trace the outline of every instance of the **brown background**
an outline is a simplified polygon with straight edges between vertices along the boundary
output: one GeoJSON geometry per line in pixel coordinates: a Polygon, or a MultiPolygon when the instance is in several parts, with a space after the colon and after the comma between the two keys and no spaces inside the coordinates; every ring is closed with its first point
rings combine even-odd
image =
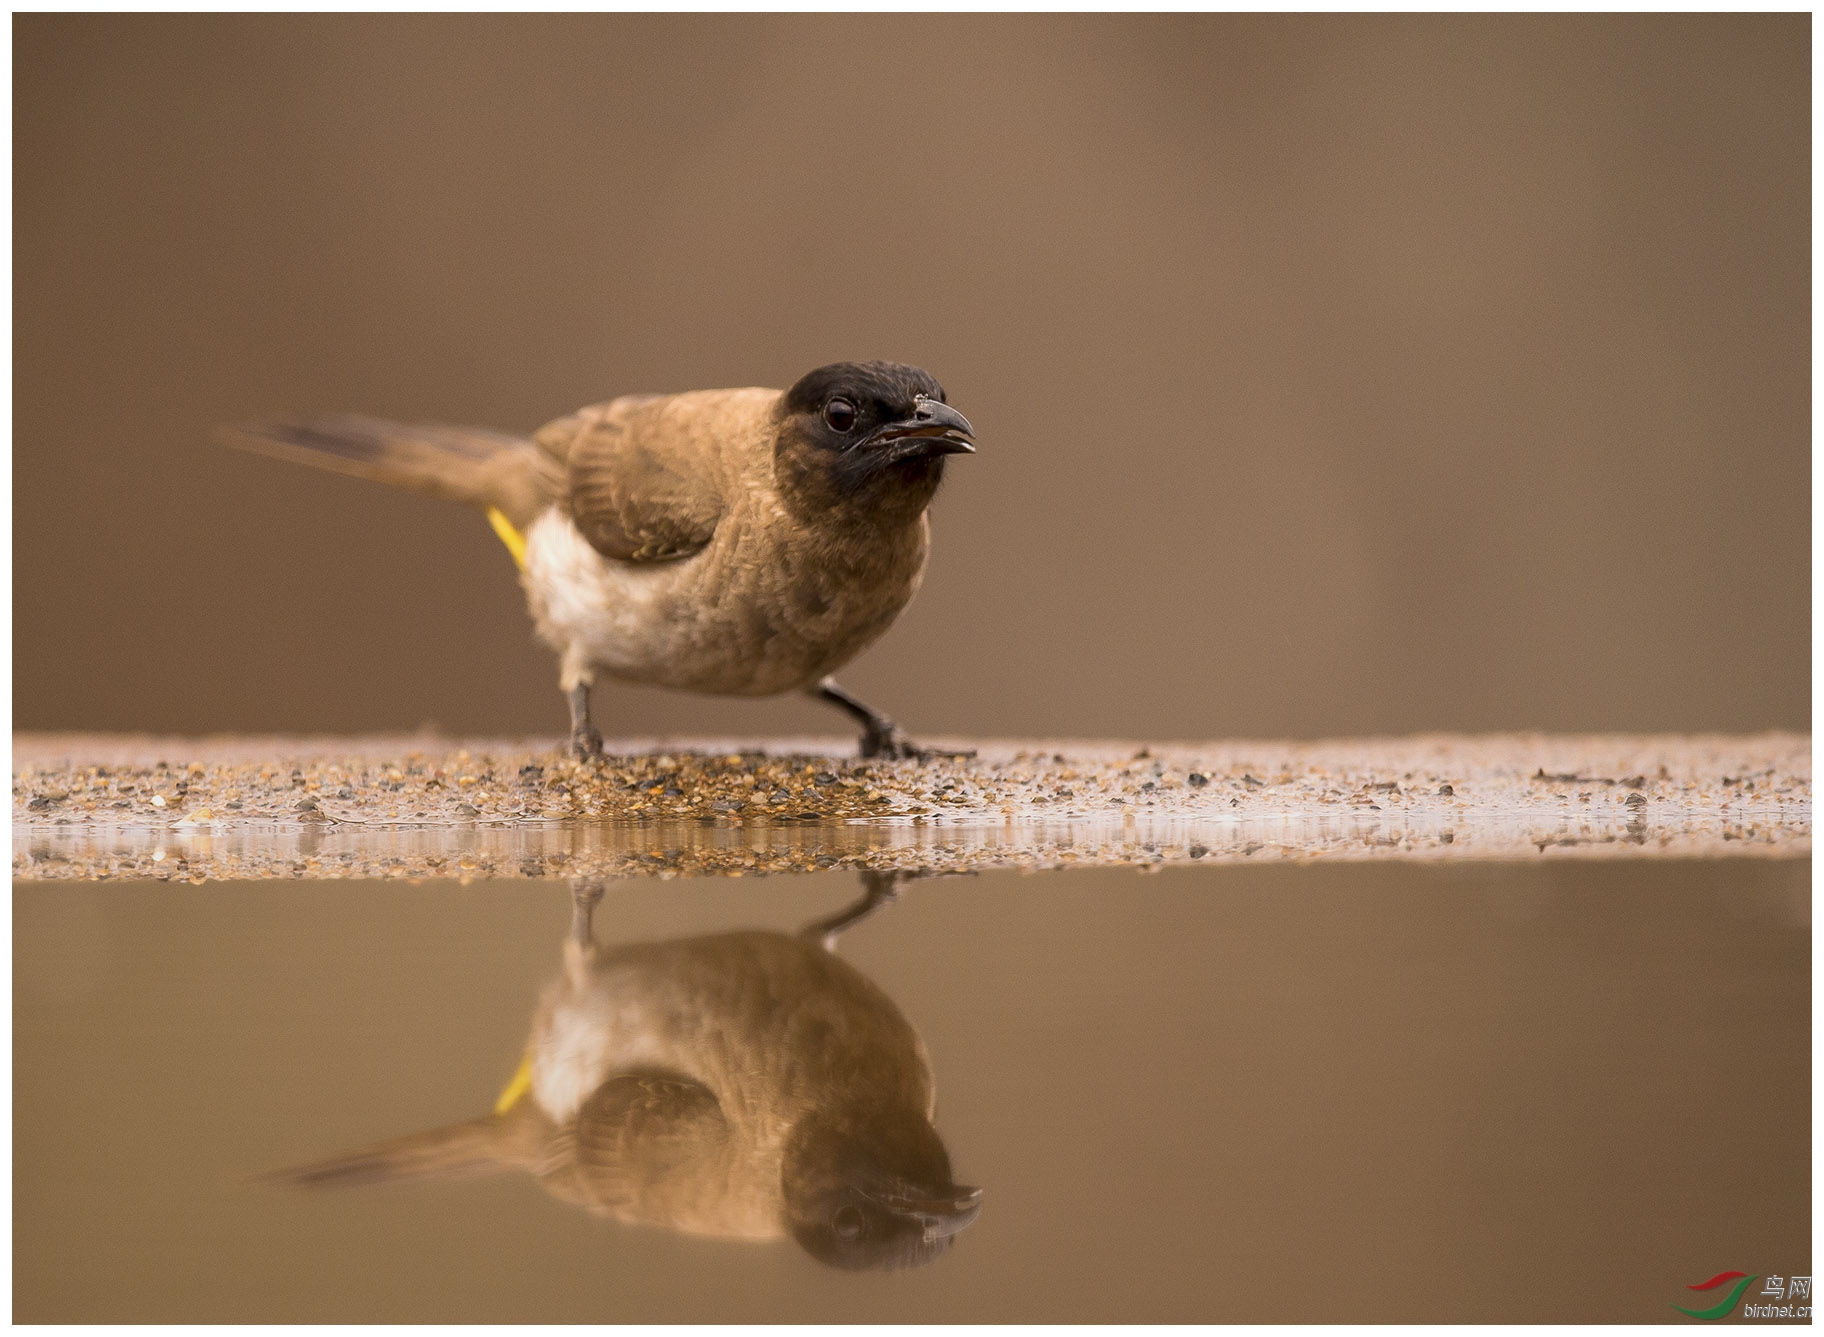
{"type": "MultiPolygon", "coordinates": [[[[340,409],[522,429],[618,392],[786,382],[824,360],[885,355],[929,366],[978,426],[985,448],[951,472],[925,591],[890,635],[848,672],[850,685],[924,732],[1187,736],[1506,728],[1731,729],[1808,726],[1809,17],[1239,18],[22,17],[15,20],[15,723],[24,728],[556,731],[563,719],[551,658],[532,642],[510,565],[479,518],[433,502],[220,450],[205,439],[212,423],[295,410],[340,409]]],[[[609,732],[833,730],[835,719],[807,702],[731,703],[612,688],[599,715],[609,732]]]]}

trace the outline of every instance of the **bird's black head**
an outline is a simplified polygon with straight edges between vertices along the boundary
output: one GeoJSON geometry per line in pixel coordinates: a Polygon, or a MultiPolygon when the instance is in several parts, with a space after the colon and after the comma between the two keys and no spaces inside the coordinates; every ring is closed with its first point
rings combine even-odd
{"type": "Polygon", "coordinates": [[[845,362],[821,367],[801,378],[782,398],[776,465],[811,506],[851,503],[888,511],[923,512],[941,479],[946,455],[974,452],[973,430],[967,419],[946,404],[943,389],[931,375],[916,367],[887,362],[845,362]]]}
{"type": "Polygon", "coordinates": [[[861,1122],[844,1121],[843,1127],[814,1117],[799,1124],[788,1143],[781,1177],[788,1224],[799,1244],[822,1263],[846,1270],[911,1268],[930,1262],[948,1250],[955,1236],[974,1221],[980,1210],[981,1190],[952,1184],[948,1156],[931,1125],[913,1112],[898,1112],[861,1122]]]}

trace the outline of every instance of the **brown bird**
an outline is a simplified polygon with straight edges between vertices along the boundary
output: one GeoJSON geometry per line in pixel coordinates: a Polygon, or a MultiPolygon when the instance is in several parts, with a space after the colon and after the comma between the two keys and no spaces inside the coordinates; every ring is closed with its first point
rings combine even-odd
{"type": "Polygon", "coordinates": [[[589,691],[599,675],[713,694],[760,696],[801,689],[844,710],[862,725],[862,756],[923,757],[891,719],[851,696],[829,676],[882,634],[919,588],[928,550],[927,508],[941,480],[946,456],[974,451],[973,429],[929,373],[886,361],[819,367],[787,390],[743,389],[622,397],[555,420],[527,439],[474,428],[405,425],[353,416],[307,418],[225,429],[225,440],[242,448],[429,493],[484,509],[516,559],[538,635],[560,656],[560,686],[569,701],[572,748],[580,755],[599,755],[602,739],[589,717],[589,691]]]}
{"type": "Polygon", "coordinates": [[[490,1116],[374,1145],[270,1177],[300,1186],[341,1186],[519,1169],[531,1172],[552,1195],[602,1216],[704,1236],[756,1240],[792,1237],[819,1261],[846,1269],[910,1267],[936,1259],[979,1213],[981,1192],[952,1182],[948,1155],[932,1125],[936,1093],[923,1041],[883,992],[832,952],[837,934],[893,898],[889,883],[876,877],[861,903],[792,937],[757,930],[600,949],[589,925],[600,884],[578,886],[563,973],[542,998],[522,1067],[490,1116]]]}

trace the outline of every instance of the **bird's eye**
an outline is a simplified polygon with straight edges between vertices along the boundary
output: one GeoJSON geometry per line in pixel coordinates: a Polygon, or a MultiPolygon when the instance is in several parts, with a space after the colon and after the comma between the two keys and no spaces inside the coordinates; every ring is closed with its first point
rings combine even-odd
{"type": "Polygon", "coordinates": [[[845,433],[852,429],[856,421],[857,413],[855,405],[845,398],[838,397],[830,400],[826,405],[823,412],[824,418],[829,427],[838,432],[845,433]]]}
{"type": "Polygon", "coordinates": [[[845,1205],[836,1212],[832,1220],[832,1228],[838,1237],[847,1240],[855,1239],[861,1234],[864,1222],[863,1214],[859,1208],[853,1205],[845,1205]]]}

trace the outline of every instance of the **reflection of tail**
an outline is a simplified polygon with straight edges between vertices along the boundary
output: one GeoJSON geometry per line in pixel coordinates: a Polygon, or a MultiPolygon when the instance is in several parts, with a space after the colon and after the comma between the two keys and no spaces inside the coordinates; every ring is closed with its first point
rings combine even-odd
{"type": "Polygon", "coordinates": [[[266,1181],[300,1187],[351,1187],[381,1183],[476,1175],[526,1165],[534,1159],[542,1137],[536,1118],[510,1112],[507,1116],[489,1116],[381,1142],[298,1167],[281,1170],[264,1177],[266,1181]]]}

